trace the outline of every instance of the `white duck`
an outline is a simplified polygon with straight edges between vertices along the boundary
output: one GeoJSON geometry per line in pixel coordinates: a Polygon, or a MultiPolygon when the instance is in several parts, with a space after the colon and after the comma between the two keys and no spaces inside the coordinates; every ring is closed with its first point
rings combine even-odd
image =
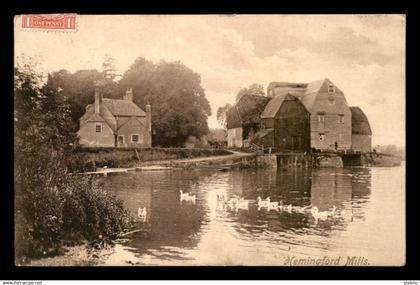
{"type": "Polygon", "coordinates": [[[314,206],[313,208],[312,206],[311,212],[312,216],[316,219],[315,220],[321,219],[319,220],[325,220],[329,217],[334,215],[336,210],[336,208],[334,205],[332,211],[325,211],[319,212],[319,211],[318,207],[314,206]]]}
{"type": "Polygon", "coordinates": [[[288,206],[284,206],[283,203],[282,199],[280,202],[280,206],[279,204],[278,209],[281,211],[286,211],[290,213],[292,212],[292,206],[290,203],[288,206]]]}
{"type": "Polygon", "coordinates": [[[258,207],[260,208],[263,207],[268,207],[270,203],[270,197],[268,197],[264,200],[263,201],[259,195],[257,199],[258,203],[258,207]]]}
{"type": "Polygon", "coordinates": [[[303,213],[308,210],[308,209],[312,207],[312,205],[309,205],[304,207],[300,207],[298,206],[292,207],[292,210],[298,213],[303,213]]]}
{"type": "Polygon", "coordinates": [[[184,193],[182,192],[184,191],[180,190],[180,201],[183,202],[181,201],[191,202],[195,204],[196,200],[196,195],[193,195],[189,193],[184,193]]]}
{"type": "Polygon", "coordinates": [[[147,211],[146,207],[142,208],[139,207],[138,210],[138,218],[143,222],[145,222],[147,218],[147,211]]]}
{"type": "Polygon", "coordinates": [[[238,200],[236,204],[236,212],[239,209],[248,210],[249,208],[249,200],[245,200],[242,198],[238,200]]]}
{"type": "Polygon", "coordinates": [[[182,200],[186,198],[188,198],[189,194],[190,193],[183,193],[183,191],[181,190],[179,190],[180,194],[180,199],[182,200]]]}
{"type": "Polygon", "coordinates": [[[271,202],[271,200],[268,204],[268,210],[274,210],[278,211],[279,209],[279,202],[271,202]]]}

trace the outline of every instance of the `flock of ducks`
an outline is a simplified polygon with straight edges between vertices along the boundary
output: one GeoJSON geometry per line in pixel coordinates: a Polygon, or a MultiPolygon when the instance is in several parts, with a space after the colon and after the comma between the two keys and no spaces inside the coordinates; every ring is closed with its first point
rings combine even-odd
{"type": "MultiPolygon", "coordinates": [[[[217,204],[221,203],[236,212],[240,210],[249,210],[249,205],[256,202],[258,207],[258,211],[265,209],[268,211],[279,211],[291,213],[299,213],[303,214],[308,213],[313,216],[316,221],[321,220],[326,220],[329,218],[342,217],[348,219],[353,220],[353,212],[350,213],[346,212],[338,212],[336,206],[334,206],[327,211],[319,211],[318,207],[312,205],[301,207],[300,206],[284,205],[282,200],[278,202],[276,201],[271,201],[270,197],[263,199],[259,196],[258,196],[257,200],[247,200],[241,197],[235,196],[232,198],[228,199],[222,194],[217,194],[217,204]]],[[[189,202],[195,204],[196,200],[196,195],[185,193],[180,189],[180,202],[189,202]]],[[[138,217],[141,222],[146,222],[147,218],[147,210],[145,206],[144,208],[138,208],[138,217]]]]}
{"type": "Polygon", "coordinates": [[[236,212],[240,209],[244,210],[248,210],[251,203],[256,203],[258,207],[258,212],[262,209],[266,209],[268,211],[279,211],[291,213],[299,213],[303,214],[307,213],[311,215],[316,221],[321,220],[326,220],[329,218],[343,217],[348,219],[349,218],[352,220],[352,213],[350,213],[350,217],[347,217],[349,213],[342,212],[337,211],[336,205],[327,211],[319,211],[319,207],[311,205],[302,207],[299,206],[285,205],[284,206],[283,201],[271,201],[270,197],[263,199],[259,196],[256,201],[254,200],[246,200],[242,198],[236,197],[226,200],[223,194],[217,194],[217,199],[218,203],[222,203],[232,210],[236,212]]]}

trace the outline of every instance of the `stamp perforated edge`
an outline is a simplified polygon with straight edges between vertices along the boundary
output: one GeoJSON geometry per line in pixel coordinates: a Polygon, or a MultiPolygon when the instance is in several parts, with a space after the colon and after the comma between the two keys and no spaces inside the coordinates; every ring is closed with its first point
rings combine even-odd
{"type": "Polygon", "coordinates": [[[16,15],[15,18],[15,24],[17,20],[17,23],[20,31],[30,32],[32,31],[37,32],[58,33],[73,33],[78,32],[79,28],[79,15],[75,13],[57,13],[55,14],[26,14],[16,15]],[[23,21],[24,17],[43,17],[50,18],[64,16],[69,16],[74,18],[74,28],[62,29],[57,29],[45,27],[23,27],[23,21]]]}

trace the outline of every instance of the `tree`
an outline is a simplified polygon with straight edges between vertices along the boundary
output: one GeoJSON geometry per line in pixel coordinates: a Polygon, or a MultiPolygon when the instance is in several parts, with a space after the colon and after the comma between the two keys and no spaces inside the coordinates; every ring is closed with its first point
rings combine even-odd
{"type": "Polygon", "coordinates": [[[95,80],[103,79],[103,75],[96,70],[81,70],[71,73],[66,70],[59,70],[61,71],[54,72],[48,75],[48,78],[46,88],[52,92],[59,91],[68,99],[69,106],[71,114],[71,119],[75,128],[73,131],[77,131],[79,124],[79,120],[84,113],[87,105],[94,103],[94,84],[95,80]]]}
{"type": "Polygon", "coordinates": [[[117,71],[115,65],[115,60],[111,55],[107,54],[104,57],[103,63],[102,66],[103,73],[103,77],[112,81],[117,77],[117,71]]]}
{"type": "Polygon", "coordinates": [[[263,85],[254,83],[255,84],[251,84],[249,87],[240,89],[240,90],[236,96],[236,102],[238,102],[242,97],[242,96],[246,95],[265,96],[263,85]]]}
{"type": "MultiPolygon", "coordinates": [[[[129,217],[123,207],[123,203],[104,191],[94,186],[90,178],[73,175],[68,175],[67,165],[71,159],[71,155],[77,145],[77,137],[74,131],[69,104],[63,90],[43,84],[42,75],[35,73],[36,68],[32,62],[25,60],[14,69],[14,114],[15,162],[14,166],[16,214],[15,227],[16,244],[15,251],[16,257],[42,255],[56,253],[63,241],[79,242],[84,239],[91,241],[98,239],[99,234],[108,238],[114,236],[130,223],[129,217]]],[[[67,76],[69,72],[61,72],[60,75],[67,76]]]]}
{"type": "Polygon", "coordinates": [[[226,128],[227,120],[227,113],[232,106],[229,104],[227,104],[223,106],[218,108],[216,116],[219,123],[225,128],[226,128]]]}
{"type": "Polygon", "coordinates": [[[209,103],[205,96],[205,92],[201,85],[201,79],[199,75],[184,65],[180,62],[168,62],[162,61],[157,64],[140,57],[136,60],[124,74],[119,84],[121,91],[129,88],[133,88],[133,99],[136,104],[143,108],[149,103],[152,107],[152,112],[153,144],[161,146],[183,146],[190,135],[199,138],[208,133],[207,119],[211,112],[209,103]]]}

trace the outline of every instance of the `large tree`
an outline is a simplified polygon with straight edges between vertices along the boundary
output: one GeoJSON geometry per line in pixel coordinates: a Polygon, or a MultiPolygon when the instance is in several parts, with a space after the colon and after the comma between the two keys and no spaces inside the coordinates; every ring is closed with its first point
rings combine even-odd
{"type": "Polygon", "coordinates": [[[263,85],[254,83],[245,88],[240,89],[236,96],[236,102],[237,102],[243,97],[241,96],[248,95],[261,96],[265,96],[263,85]]]}
{"type": "Polygon", "coordinates": [[[102,66],[103,70],[99,71],[95,69],[87,70],[79,70],[73,73],[66,70],[62,70],[55,72],[49,74],[46,87],[51,91],[62,91],[64,96],[68,99],[71,112],[71,118],[77,129],[80,117],[85,113],[86,105],[94,103],[94,96],[95,82],[99,80],[103,86],[104,97],[109,98],[120,98],[121,94],[116,81],[117,74],[113,57],[109,55],[105,55],[102,66]]]}
{"type": "Polygon", "coordinates": [[[62,91],[63,95],[68,99],[71,112],[71,118],[77,129],[78,127],[78,122],[80,118],[85,112],[86,105],[93,103],[94,99],[94,83],[95,81],[103,78],[102,74],[96,70],[81,70],[71,73],[66,70],[61,70],[50,74],[49,73],[46,87],[50,90],[58,91],[62,91]]]}
{"type": "Polygon", "coordinates": [[[157,146],[182,146],[189,136],[193,136],[199,138],[208,133],[207,119],[211,112],[209,103],[205,96],[205,92],[201,85],[201,79],[199,75],[184,65],[180,62],[168,62],[162,61],[157,64],[138,57],[135,61],[125,73],[119,84],[121,92],[128,88],[133,88],[133,99],[140,107],[144,108],[146,104],[151,104],[152,111],[153,145],[157,146]]]}

